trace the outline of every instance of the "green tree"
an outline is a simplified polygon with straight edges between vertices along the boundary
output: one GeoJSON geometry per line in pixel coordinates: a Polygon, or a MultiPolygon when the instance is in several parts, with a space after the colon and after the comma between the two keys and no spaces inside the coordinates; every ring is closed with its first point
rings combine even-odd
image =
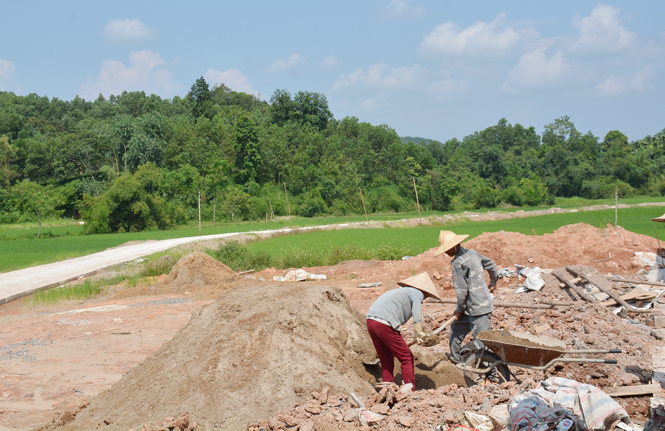
{"type": "Polygon", "coordinates": [[[7,191],[9,191],[12,179],[13,179],[18,175],[13,170],[11,164],[15,159],[16,155],[16,148],[10,144],[7,136],[0,136],[0,173],[2,180],[5,184],[7,191]]]}
{"type": "Polygon", "coordinates": [[[39,224],[39,231],[37,237],[38,239],[41,235],[43,219],[56,218],[60,216],[63,211],[61,208],[66,202],[66,197],[58,190],[52,186],[45,187],[28,180],[24,180],[16,184],[12,189],[13,194],[17,197],[21,211],[25,214],[35,213],[39,224]]]}
{"type": "Polygon", "coordinates": [[[124,173],[115,181],[109,190],[94,200],[89,200],[89,207],[83,211],[83,216],[86,221],[86,233],[127,232],[132,232],[155,228],[164,229],[170,226],[171,222],[163,210],[165,203],[163,199],[151,192],[158,180],[159,171],[153,163],[139,167],[136,174],[124,173]]]}
{"type": "Polygon", "coordinates": [[[262,160],[258,148],[258,136],[254,122],[246,115],[238,118],[235,128],[235,140],[234,149],[236,156],[236,166],[238,179],[240,183],[244,184],[255,179],[258,171],[262,164],[262,160]]]}
{"type": "Polygon", "coordinates": [[[211,101],[211,95],[209,87],[204,77],[200,77],[195,81],[190,90],[189,94],[194,100],[195,104],[193,108],[193,115],[196,117],[207,116],[213,113],[211,111],[212,106],[211,101]]]}

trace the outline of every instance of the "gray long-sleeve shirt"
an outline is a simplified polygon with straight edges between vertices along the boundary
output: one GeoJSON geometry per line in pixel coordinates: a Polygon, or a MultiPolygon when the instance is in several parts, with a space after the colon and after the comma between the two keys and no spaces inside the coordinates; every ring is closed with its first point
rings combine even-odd
{"type": "Polygon", "coordinates": [[[491,284],[496,284],[498,277],[498,269],[494,261],[472,250],[461,247],[460,248],[451,262],[452,270],[453,282],[458,301],[456,311],[464,313],[470,316],[477,316],[493,312],[493,305],[492,298],[485,280],[483,271],[487,270],[489,274],[491,284]]]}
{"type": "Polygon", "coordinates": [[[389,324],[394,329],[399,330],[400,326],[405,324],[412,316],[414,324],[422,322],[422,303],[424,299],[424,293],[416,288],[408,287],[402,287],[387,292],[381,295],[369,308],[366,318],[389,324]]]}

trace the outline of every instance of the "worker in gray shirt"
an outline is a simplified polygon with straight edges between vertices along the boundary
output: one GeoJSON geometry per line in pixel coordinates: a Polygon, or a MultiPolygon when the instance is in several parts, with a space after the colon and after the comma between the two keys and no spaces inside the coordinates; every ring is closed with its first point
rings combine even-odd
{"type": "Polygon", "coordinates": [[[380,361],[382,372],[383,382],[394,382],[394,358],[397,357],[401,365],[403,384],[411,383],[415,391],[414,357],[404,339],[399,331],[401,327],[413,317],[416,342],[423,345],[431,345],[438,344],[438,337],[423,328],[422,321],[422,301],[429,296],[440,299],[436,288],[427,273],[422,273],[412,277],[398,282],[401,288],[388,291],[380,296],[369,308],[367,316],[367,328],[380,361]]]}
{"type": "Polygon", "coordinates": [[[450,231],[441,231],[439,238],[440,246],[435,255],[440,255],[444,253],[453,258],[451,263],[453,283],[457,298],[457,306],[455,312],[456,320],[452,323],[450,331],[450,341],[451,361],[459,363],[463,360],[460,352],[463,340],[469,332],[473,332],[475,348],[480,349],[484,347],[483,343],[477,339],[477,333],[491,329],[491,315],[493,308],[492,293],[495,289],[498,278],[498,269],[494,261],[473,250],[467,249],[459,245],[470,235],[458,235],[450,231]],[[484,270],[488,271],[490,278],[489,288],[485,280],[484,270]]]}

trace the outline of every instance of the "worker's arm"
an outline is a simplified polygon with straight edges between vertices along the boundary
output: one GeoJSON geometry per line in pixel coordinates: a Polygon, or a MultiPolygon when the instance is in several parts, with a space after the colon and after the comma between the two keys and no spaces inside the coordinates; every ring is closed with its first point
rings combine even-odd
{"type": "Polygon", "coordinates": [[[422,304],[424,300],[424,294],[418,289],[413,288],[409,290],[409,296],[411,300],[411,311],[414,325],[417,323],[422,323],[422,304]]]}
{"type": "Polygon", "coordinates": [[[493,260],[482,255],[480,255],[482,265],[483,269],[487,271],[490,277],[490,290],[493,290],[492,287],[496,286],[498,278],[498,268],[496,264],[493,260]]]}
{"type": "Polygon", "coordinates": [[[469,294],[467,278],[468,278],[468,269],[460,265],[452,265],[452,273],[453,283],[457,298],[457,305],[455,313],[459,318],[466,310],[467,302],[469,294]]]}

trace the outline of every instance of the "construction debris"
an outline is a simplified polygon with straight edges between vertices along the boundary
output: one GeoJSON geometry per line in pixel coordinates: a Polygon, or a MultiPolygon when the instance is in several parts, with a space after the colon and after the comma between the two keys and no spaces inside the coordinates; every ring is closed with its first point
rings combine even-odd
{"type": "MultiPolygon", "coordinates": [[[[633,259],[636,251],[647,251],[656,240],[612,227],[601,230],[582,224],[564,227],[552,234],[541,236],[501,232],[484,234],[468,242],[470,247],[492,258],[509,270],[495,292],[492,327],[557,339],[569,351],[620,349],[622,353],[609,355],[617,364],[560,362],[544,372],[511,366],[512,379],[501,384],[471,379],[447,360],[447,332],[440,332],[441,344],[432,347],[412,346],[416,364],[416,390],[402,386],[398,363],[395,370],[396,383],[380,383],[380,368],[369,364],[375,355],[362,317],[342,291],[336,287],[295,284],[254,284],[226,291],[223,297],[194,314],[189,324],[160,350],[125,375],[119,383],[47,430],[66,425],[66,430],[103,428],[112,431],[166,429],[179,429],[176,418],[187,413],[188,429],[247,429],[253,431],[295,430],[424,430],[520,428],[524,421],[512,414],[529,398],[535,417],[528,427],[561,431],[619,426],[628,431],[649,420],[651,394],[661,394],[655,363],[664,353],[665,318],[660,298],[664,285],[635,280],[641,264],[633,259]],[[541,270],[542,284],[538,289],[515,292],[527,274],[509,275],[526,261],[554,271],[541,270]],[[569,408],[563,414],[551,400],[569,408]]],[[[331,268],[304,268],[292,271],[291,281],[305,280],[298,274],[329,273],[328,285],[345,280],[348,296],[355,295],[354,306],[360,310],[384,291],[377,278],[388,288],[394,288],[389,281],[403,278],[413,271],[429,271],[444,299],[440,302],[426,301],[423,308],[423,322],[430,328],[439,327],[450,318],[456,301],[445,257],[434,258],[432,250],[405,261],[367,263],[366,272],[358,270],[360,263],[346,262],[331,268]]],[[[647,426],[662,430],[665,410],[655,412],[647,426]]],[[[474,353],[470,334],[464,343],[466,359],[474,353]]],[[[407,341],[413,337],[409,324],[402,331],[407,341]]]]}
{"type": "Polygon", "coordinates": [[[327,276],[324,274],[313,274],[308,272],[303,269],[297,269],[288,271],[285,276],[273,276],[273,281],[288,282],[295,282],[317,280],[326,280],[327,276]]]}

